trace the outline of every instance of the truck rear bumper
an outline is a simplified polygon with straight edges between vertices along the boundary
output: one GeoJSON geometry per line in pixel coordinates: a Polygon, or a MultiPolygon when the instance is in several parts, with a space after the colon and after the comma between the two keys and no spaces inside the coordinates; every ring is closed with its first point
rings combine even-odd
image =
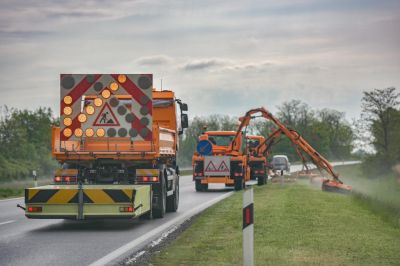
{"type": "Polygon", "coordinates": [[[201,184],[218,183],[226,184],[228,185],[232,185],[234,184],[234,180],[229,177],[231,176],[226,176],[212,177],[206,176],[201,179],[201,184]]]}
{"type": "Polygon", "coordinates": [[[85,186],[80,190],[77,185],[51,185],[41,187],[29,188],[25,190],[25,200],[26,206],[25,217],[35,219],[77,219],[132,218],[137,217],[149,211],[151,203],[151,185],[89,185],[85,186]]]}

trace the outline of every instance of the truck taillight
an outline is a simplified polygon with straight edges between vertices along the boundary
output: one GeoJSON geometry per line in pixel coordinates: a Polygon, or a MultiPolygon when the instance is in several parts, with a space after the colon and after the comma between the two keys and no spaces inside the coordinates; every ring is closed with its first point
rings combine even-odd
{"type": "Polygon", "coordinates": [[[32,212],[30,213],[35,212],[42,212],[42,207],[29,207],[27,208],[28,212],[32,212]]]}
{"type": "Polygon", "coordinates": [[[73,177],[67,176],[63,178],[64,183],[65,182],[69,182],[67,183],[72,182],[76,182],[77,178],[76,180],[76,177],[73,177]]]}
{"type": "Polygon", "coordinates": [[[157,176],[139,176],[138,178],[137,176],[137,181],[142,182],[157,182],[159,181],[159,177],[157,176]]]}
{"type": "Polygon", "coordinates": [[[134,210],[134,208],[130,206],[128,207],[121,207],[119,208],[120,212],[133,212],[134,210]]]}
{"type": "Polygon", "coordinates": [[[56,176],[55,178],[54,176],[54,181],[55,183],[66,182],[66,183],[77,182],[77,177],[65,176],[64,177],[56,176]]]}

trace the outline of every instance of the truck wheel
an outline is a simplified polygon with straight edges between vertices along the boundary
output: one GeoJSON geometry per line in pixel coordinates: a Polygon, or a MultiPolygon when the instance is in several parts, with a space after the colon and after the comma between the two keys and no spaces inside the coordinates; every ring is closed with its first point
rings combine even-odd
{"type": "Polygon", "coordinates": [[[266,177],[264,176],[259,176],[257,181],[259,182],[257,184],[260,186],[265,185],[266,181],[266,177]]]}
{"type": "Polygon", "coordinates": [[[241,178],[237,178],[236,180],[235,178],[234,185],[234,189],[237,191],[239,191],[243,189],[244,185],[243,179],[241,178]]]}
{"type": "Polygon", "coordinates": [[[195,188],[197,192],[203,191],[207,191],[208,189],[208,184],[201,184],[201,180],[195,180],[195,188]]]}
{"type": "Polygon", "coordinates": [[[139,219],[144,220],[151,220],[152,218],[152,212],[151,210],[146,213],[140,216],[139,215],[139,219]]]}
{"type": "Polygon", "coordinates": [[[154,218],[163,218],[165,214],[166,210],[166,187],[164,175],[162,175],[164,174],[160,175],[161,179],[159,190],[160,188],[160,190],[158,194],[159,199],[158,200],[158,206],[153,209],[153,213],[152,213],[154,218]]]}
{"type": "Polygon", "coordinates": [[[200,180],[195,180],[195,188],[197,192],[203,191],[202,190],[202,185],[200,180]]]}
{"type": "Polygon", "coordinates": [[[254,180],[256,180],[257,179],[252,170],[251,172],[251,178],[249,179],[254,180]]]}
{"type": "Polygon", "coordinates": [[[167,197],[167,201],[166,210],[169,212],[176,212],[178,208],[179,202],[179,179],[177,179],[177,181],[173,195],[167,197]]]}

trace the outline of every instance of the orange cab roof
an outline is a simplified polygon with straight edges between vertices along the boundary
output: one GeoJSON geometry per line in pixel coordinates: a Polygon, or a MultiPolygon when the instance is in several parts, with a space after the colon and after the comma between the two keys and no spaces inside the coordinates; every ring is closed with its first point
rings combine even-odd
{"type": "Polygon", "coordinates": [[[228,135],[226,136],[232,135],[236,135],[236,132],[234,131],[208,131],[203,134],[212,135],[228,135]]]}

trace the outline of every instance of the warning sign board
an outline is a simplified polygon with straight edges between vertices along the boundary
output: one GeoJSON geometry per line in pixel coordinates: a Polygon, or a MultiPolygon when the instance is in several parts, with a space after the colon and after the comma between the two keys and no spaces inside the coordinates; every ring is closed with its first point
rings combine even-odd
{"type": "Polygon", "coordinates": [[[133,141],[153,141],[153,120],[152,115],[153,109],[152,90],[153,79],[152,74],[61,74],[60,77],[60,141],[76,141],[85,138],[99,137],[116,138],[128,138],[133,141]]]}
{"type": "Polygon", "coordinates": [[[114,126],[118,127],[121,125],[120,124],[111,108],[108,103],[106,103],[101,110],[98,115],[94,122],[93,126],[114,126]]]}
{"type": "Polygon", "coordinates": [[[204,163],[204,175],[207,176],[229,176],[230,174],[230,157],[228,156],[205,156],[204,163]]]}

